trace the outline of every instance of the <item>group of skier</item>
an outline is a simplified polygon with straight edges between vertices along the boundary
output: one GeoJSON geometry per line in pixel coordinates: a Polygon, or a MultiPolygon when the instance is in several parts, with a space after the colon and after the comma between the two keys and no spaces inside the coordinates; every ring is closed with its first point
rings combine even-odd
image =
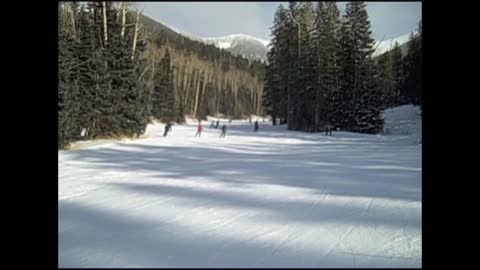
{"type": "MultiPolygon", "coordinates": [[[[172,127],[172,121],[168,121],[165,126],[164,132],[163,136],[165,137],[171,131],[172,127]]],[[[197,127],[197,131],[195,135],[195,137],[199,136],[200,138],[203,128],[203,127],[200,120],[199,119],[197,127]]],[[[327,123],[325,131],[327,137],[328,135],[332,136],[332,134],[333,126],[328,123],[327,123]]],[[[226,133],[226,128],[227,130],[226,124],[222,124],[220,138],[225,137],[226,133]]],[[[218,128],[221,121],[217,120],[216,122],[214,121],[211,122],[210,128],[218,128]]],[[[256,120],[254,123],[254,132],[258,132],[259,128],[259,124],[256,120]]],[[[249,118],[249,122],[251,123],[251,118],[249,118]]],[[[229,123],[232,122],[230,118],[229,123]]]]}
{"type": "MultiPolygon", "coordinates": [[[[199,119],[197,127],[197,131],[194,137],[201,137],[201,135],[203,128],[202,124],[200,119],[199,119]]],[[[164,138],[171,131],[172,127],[172,122],[168,121],[165,126],[164,131],[164,138]]],[[[225,137],[226,133],[226,128],[227,130],[226,124],[222,124],[220,138],[225,137]]],[[[218,119],[216,122],[214,121],[211,122],[210,128],[218,128],[220,123],[218,119]]],[[[252,131],[256,132],[259,130],[259,126],[258,121],[254,121],[254,130],[252,131]]],[[[229,123],[232,122],[230,118],[229,123]]],[[[250,122],[251,124],[251,119],[250,122]]]]}
{"type": "MultiPolygon", "coordinates": [[[[196,132],[195,137],[198,135],[200,138],[203,128],[201,122],[201,120],[198,121],[197,130],[197,134],[196,132]]],[[[221,131],[220,137],[225,137],[226,133],[226,126],[224,123],[221,128],[222,132],[221,131]]],[[[210,128],[218,128],[219,124],[219,120],[217,120],[216,123],[213,120],[210,126],[210,128]]]]}

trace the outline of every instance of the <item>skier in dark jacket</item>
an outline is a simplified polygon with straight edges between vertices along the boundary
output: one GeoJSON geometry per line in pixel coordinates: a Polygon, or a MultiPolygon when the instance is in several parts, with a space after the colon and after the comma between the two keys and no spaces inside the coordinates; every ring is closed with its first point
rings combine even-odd
{"type": "Polygon", "coordinates": [[[331,137],[332,135],[332,128],[333,128],[328,122],[326,125],[326,136],[330,135],[331,137]]]}
{"type": "Polygon", "coordinates": [[[165,126],[164,131],[164,135],[162,136],[166,137],[168,133],[171,129],[172,124],[171,121],[168,121],[166,125],[165,126]]]}
{"type": "Polygon", "coordinates": [[[219,120],[217,119],[215,128],[218,128],[219,126],[219,120]]]}
{"type": "Polygon", "coordinates": [[[259,126],[258,121],[255,121],[254,126],[254,132],[257,132],[259,128],[259,126]]]}
{"type": "Polygon", "coordinates": [[[224,124],[221,129],[222,129],[222,131],[220,135],[220,137],[225,137],[226,133],[226,125],[224,124]]]}

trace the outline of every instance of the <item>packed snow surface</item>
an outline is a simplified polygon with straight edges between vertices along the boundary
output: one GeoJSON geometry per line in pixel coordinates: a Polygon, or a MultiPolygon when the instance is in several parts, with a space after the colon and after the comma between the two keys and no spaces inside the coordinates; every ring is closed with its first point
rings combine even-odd
{"type": "MultiPolygon", "coordinates": [[[[203,122],[204,131],[200,137],[194,137],[197,123],[189,121],[184,125],[174,125],[168,137],[163,137],[163,125],[148,125],[147,138],[135,140],[85,144],[77,150],[59,151],[59,267],[384,267],[422,267],[422,239],[421,216],[422,209],[421,146],[413,135],[422,131],[417,124],[406,123],[402,129],[410,132],[393,132],[387,135],[369,135],[344,132],[333,132],[333,136],[326,136],[322,133],[306,133],[287,130],[285,126],[273,126],[259,118],[260,132],[253,132],[253,125],[246,120],[229,122],[225,119],[220,119],[220,125],[227,124],[227,136],[219,139],[220,129],[209,128],[211,121],[203,122]]],[[[412,122],[418,123],[417,107],[407,106],[385,111],[386,126],[391,128],[406,118],[417,117],[412,122]]]]}

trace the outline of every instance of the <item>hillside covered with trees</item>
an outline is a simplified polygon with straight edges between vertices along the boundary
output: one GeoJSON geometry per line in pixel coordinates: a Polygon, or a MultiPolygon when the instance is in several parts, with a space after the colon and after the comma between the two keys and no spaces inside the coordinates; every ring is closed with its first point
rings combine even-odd
{"type": "Polygon", "coordinates": [[[314,2],[289,2],[288,8],[280,4],[276,11],[272,28],[272,47],[268,55],[264,95],[264,105],[268,114],[272,116],[273,124],[288,124],[288,129],[314,132],[324,130],[328,127],[348,131],[366,133],[378,133],[382,131],[383,121],[380,114],[383,109],[405,103],[421,104],[421,23],[417,35],[411,37],[407,56],[403,58],[399,48],[374,59],[372,55],[375,49],[365,2],[347,2],[345,13],[341,17],[336,2],[318,2],[315,6],[314,2]]]}
{"type": "Polygon", "coordinates": [[[208,115],[222,114],[237,118],[249,114],[263,114],[262,106],[264,65],[258,61],[251,61],[209,45],[186,38],[132,9],[127,2],[116,3],[106,1],[85,3],[69,2],[59,2],[58,41],[59,46],[58,131],[60,149],[67,146],[70,141],[107,137],[138,136],[144,133],[147,124],[152,120],[183,122],[185,115],[203,119],[208,115]]]}

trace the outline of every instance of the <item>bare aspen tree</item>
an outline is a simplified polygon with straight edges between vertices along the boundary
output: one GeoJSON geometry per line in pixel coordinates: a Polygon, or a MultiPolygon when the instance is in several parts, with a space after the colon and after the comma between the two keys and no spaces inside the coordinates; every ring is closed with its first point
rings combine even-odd
{"type": "MultiPolygon", "coordinates": [[[[194,108],[194,117],[198,116],[197,115],[198,102],[200,86],[200,76],[198,76],[197,86],[195,99],[194,108]]],[[[205,71],[204,72],[205,74],[205,71]]]]}
{"type": "Polygon", "coordinates": [[[104,32],[104,39],[105,45],[106,47],[108,41],[108,37],[107,20],[106,3],[105,1],[104,1],[102,2],[103,16],[104,32]]]}
{"type": "Polygon", "coordinates": [[[122,2],[122,23],[121,36],[123,39],[125,32],[126,16],[126,12],[127,4],[126,2],[122,2]]]}
{"type": "Polygon", "coordinates": [[[137,11],[136,21],[135,25],[135,29],[133,42],[132,49],[132,54],[131,59],[133,60],[135,55],[135,51],[137,40],[139,26],[139,21],[141,13],[142,12],[137,11]]]}

